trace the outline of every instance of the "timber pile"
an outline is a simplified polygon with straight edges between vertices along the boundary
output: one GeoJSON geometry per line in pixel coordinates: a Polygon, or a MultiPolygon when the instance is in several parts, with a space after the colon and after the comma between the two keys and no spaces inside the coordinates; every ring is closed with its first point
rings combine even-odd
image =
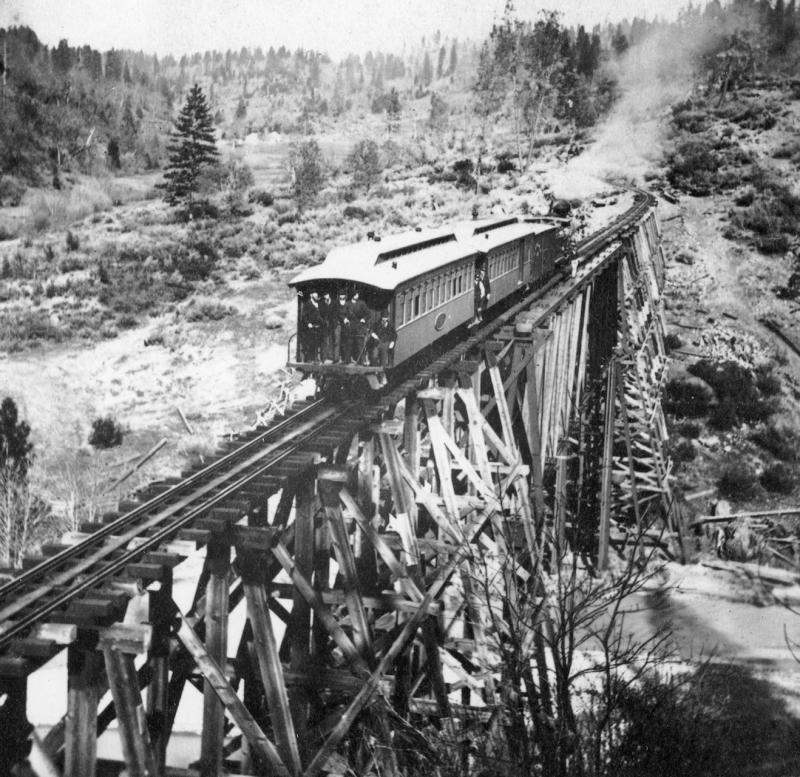
{"type": "Polygon", "coordinates": [[[714,527],[717,554],[721,559],[733,562],[746,562],[757,561],[778,576],[790,574],[800,582],[800,507],[716,516],[701,516],[692,523],[691,527],[714,527]]]}
{"type": "Polygon", "coordinates": [[[741,330],[717,324],[702,333],[701,338],[704,347],[710,358],[716,361],[734,361],[747,368],[751,368],[768,360],[769,356],[764,347],[757,338],[741,330]]]}

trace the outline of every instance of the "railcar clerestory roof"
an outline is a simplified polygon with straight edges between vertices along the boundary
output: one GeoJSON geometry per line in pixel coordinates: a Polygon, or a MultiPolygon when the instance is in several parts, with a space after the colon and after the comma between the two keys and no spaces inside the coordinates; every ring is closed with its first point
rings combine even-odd
{"type": "Polygon", "coordinates": [[[341,282],[362,284],[386,291],[390,291],[417,277],[464,259],[477,256],[511,241],[552,230],[552,226],[538,223],[525,222],[518,217],[504,217],[444,225],[438,228],[406,232],[332,249],[322,263],[304,270],[289,282],[290,286],[308,285],[317,282],[341,282]]]}

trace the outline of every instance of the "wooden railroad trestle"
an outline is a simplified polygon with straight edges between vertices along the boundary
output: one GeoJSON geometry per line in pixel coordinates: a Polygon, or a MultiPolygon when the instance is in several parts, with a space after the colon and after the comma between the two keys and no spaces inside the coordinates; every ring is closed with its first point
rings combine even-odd
{"type": "Polygon", "coordinates": [[[652,209],[638,225],[589,262],[568,289],[522,313],[474,352],[388,410],[383,421],[335,443],[313,465],[287,478],[277,494],[252,488],[181,533],[183,545],[167,547],[162,558],[138,565],[124,622],[109,622],[100,599],[87,601],[83,618],[71,623],[45,623],[0,660],[2,770],[30,759],[38,774],[91,777],[123,768],[97,759],[97,739],[115,719],[126,775],[196,774],[212,777],[226,772],[308,776],[335,770],[343,755],[365,773],[400,774],[408,754],[425,748],[418,731],[432,725],[454,736],[466,725],[494,726],[501,698],[494,662],[503,622],[492,596],[547,595],[537,578],[545,574],[547,554],[565,543],[601,568],[608,563],[610,548],[632,534],[678,529],[670,524],[669,462],[662,451],[666,433],[659,399],[665,360],[661,306],[663,264],[658,227],[652,209]],[[41,737],[31,731],[26,712],[26,679],[38,656],[52,656],[56,647],[67,646],[68,709],[62,721],[41,737]],[[171,735],[180,701],[193,692],[202,711],[202,734],[191,771],[168,766],[171,735]],[[179,607],[172,572],[193,539],[206,550],[191,603],[179,607]],[[483,597],[478,582],[490,567],[501,582],[483,597]]]}

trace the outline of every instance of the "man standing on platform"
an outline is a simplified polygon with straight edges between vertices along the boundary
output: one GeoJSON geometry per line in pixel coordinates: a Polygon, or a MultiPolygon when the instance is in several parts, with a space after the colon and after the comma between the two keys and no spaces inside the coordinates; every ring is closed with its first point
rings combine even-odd
{"type": "Polygon", "coordinates": [[[323,321],[321,351],[321,358],[323,362],[330,363],[333,358],[333,337],[334,323],[333,319],[334,313],[333,301],[330,292],[325,291],[319,305],[323,321]]]}
{"type": "Polygon", "coordinates": [[[476,274],[474,287],[475,299],[475,324],[480,323],[483,319],[483,315],[489,304],[490,294],[490,283],[485,264],[479,268],[476,274]]]}
{"type": "Polygon", "coordinates": [[[323,325],[323,319],[319,304],[319,295],[315,290],[310,296],[308,302],[304,305],[302,318],[303,348],[305,362],[312,362],[319,361],[319,355],[323,325]]]}
{"type": "Polygon", "coordinates": [[[396,331],[390,322],[388,312],[384,311],[381,315],[380,321],[373,326],[370,337],[370,361],[371,365],[385,368],[393,365],[394,350],[396,339],[396,331]]]}
{"type": "Polygon", "coordinates": [[[349,329],[350,321],[348,317],[349,307],[347,296],[345,291],[340,291],[332,306],[332,331],[333,359],[335,363],[345,362],[349,363],[350,347],[350,334],[349,329]]]}
{"type": "Polygon", "coordinates": [[[369,308],[360,298],[359,291],[355,290],[352,294],[348,309],[348,313],[350,332],[350,362],[363,363],[365,359],[366,342],[369,332],[369,308]]]}

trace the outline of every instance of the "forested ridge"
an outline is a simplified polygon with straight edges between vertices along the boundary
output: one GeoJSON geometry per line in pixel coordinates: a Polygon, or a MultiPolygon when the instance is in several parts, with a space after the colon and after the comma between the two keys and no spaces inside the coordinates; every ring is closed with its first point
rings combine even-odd
{"type": "Polygon", "coordinates": [[[402,55],[380,52],[348,56],[337,62],[321,52],[270,47],[198,52],[178,58],[118,49],[104,51],[62,40],[55,46],[43,45],[32,28],[16,27],[0,30],[0,56],[4,56],[0,121],[0,201],[9,201],[25,184],[60,185],[60,172],[139,171],[158,168],[164,163],[165,141],[175,114],[193,82],[204,88],[220,134],[235,136],[264,131],[310,134],[351,113],[400,111],[421,99],[430,100],[429,118],[433,123],[463,104],[485,119],[495,115],[511,117],[525,137],[522,150],[528,159],[535,134],[554,125],[590,126],[607,110],[616,97],[615,59],[657,32],[707,25],[706,55],[712,57],[727,46],[730,34],[743,29],[761,56],[786,60],[797,37],[798,15],[795,1],[738,0],[723,7],[714,1],[702,10],[690,7],[672,24],[635,19],[612,25],[566,28],[556,13],[545,13],[533,20],[520,20],[511,3],[485,42],[457,41],[439,30],[402,55]]]}

